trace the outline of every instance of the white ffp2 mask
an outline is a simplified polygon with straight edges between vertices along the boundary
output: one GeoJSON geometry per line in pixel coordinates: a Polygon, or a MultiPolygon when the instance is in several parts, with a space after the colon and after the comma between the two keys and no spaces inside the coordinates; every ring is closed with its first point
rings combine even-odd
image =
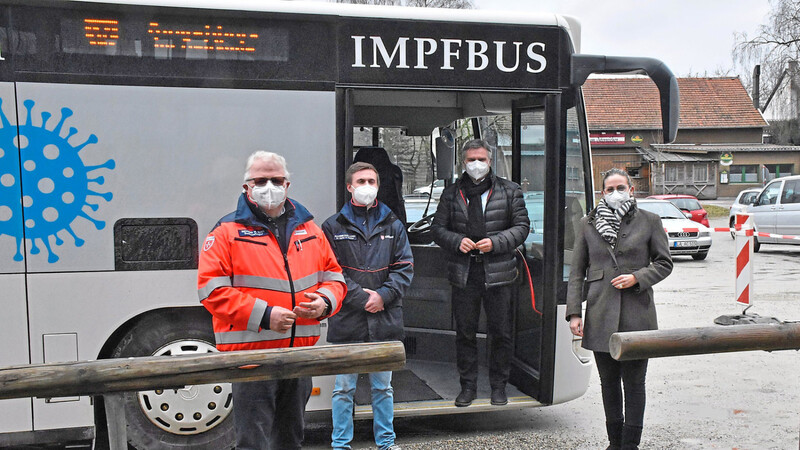
{"type": "Polygon", "coordinates": [[[482,178],[488,174],[489,170],[489,165],[483,161],[476,160],[474,161],[470,161],[465,164],[466,171],[469,176],[474,180],[478,180],[482,178]]]}
{"type": "Polygon", "coordinates": [[[607,205],[613,209],[618,209],[620,205],[624,202],[629,200],[630,196],[627,191],[623,192],[616,190],[611,193],[603,195],[607,205]]]}
{"type": "Polygon", "coordinates": [[[378,192],[378,188],[374,186],[367,185],[364,185],[353,188],[353,200],[358,204],[364,206],[371,206],[374,202],[377,196],[378,192]]]}
{"type": "Polygon", "coordinates": [[[286,199],[286,186],[274,186],[270,180],[265,186],[254,186],[251,190],[252,198],[259,206],[268,210],[274,209],[281,205],[286,199]]]}

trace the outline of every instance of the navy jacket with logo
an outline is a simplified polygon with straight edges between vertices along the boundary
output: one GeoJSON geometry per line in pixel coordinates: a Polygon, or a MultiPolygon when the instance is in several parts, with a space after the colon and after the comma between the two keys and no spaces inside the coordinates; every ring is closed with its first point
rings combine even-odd
{"type": "Polygon", "coordinates": [[[386,205],[380,202],[368,209],[348,202],[342,209],[324,222],[322,228],[332,246],[345,278],[348,290],[340,311],[328,320],[328,342],[341,343],[399,340],[403,338],[402,297],[410,285],[413,275],[413,256],[404,226],[386,205]],[[380,294],[384,302],[384,310],[376,313],[369,313],[364,308],[370,296],[362,288],[372,289],[380,294]]]}

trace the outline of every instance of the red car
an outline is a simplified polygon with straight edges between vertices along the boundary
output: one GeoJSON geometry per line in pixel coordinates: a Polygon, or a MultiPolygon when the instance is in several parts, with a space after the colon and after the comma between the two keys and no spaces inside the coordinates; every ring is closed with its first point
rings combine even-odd
{"type": "Polygon", "coordinates": [[[707,212],[701,205],[695,196],[676,194],[666,194],[662,195],[653,195],[646,198],[667,200],[669,201],[683,211],[691,213],[690,219],[703,225],[709,228],[709,222],[707,216],[707,212]]]}

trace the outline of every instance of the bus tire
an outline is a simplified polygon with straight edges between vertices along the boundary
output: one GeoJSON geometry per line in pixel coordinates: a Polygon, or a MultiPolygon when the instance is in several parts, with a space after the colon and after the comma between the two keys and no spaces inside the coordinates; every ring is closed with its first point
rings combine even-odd
{"type": "MultiPolygon", "coordinates": [[[[203,450],[232,449],[235,444],[230,383],[216,383],[189,387],[180,390],[170,389],[123,393],[126,423],[128,444],[138,450],[175,449],[194,449],[203,450]]],[[[174,354],[195,354],[216,351],[210,316],[206,311],[199,308],[182,308],[171,310],[166,310],[144,316],[120,340],[111,354],[112,358],[174,354]]]]}

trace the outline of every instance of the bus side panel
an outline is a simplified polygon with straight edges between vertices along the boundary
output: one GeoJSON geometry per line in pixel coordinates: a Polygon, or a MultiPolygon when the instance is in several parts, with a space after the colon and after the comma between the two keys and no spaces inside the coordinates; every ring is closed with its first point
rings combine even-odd
{"type": "MultiPolygon", "coordinates": [[[[149,310],[182,306],[199,306],[196,291],[196,271],[192,270],[176,271],[123,271],[103,272],[47,273],[29,275],[29,285],[32,351],[31,356],[33,361],[46,363],[73,360],[86,360],[97,359],[101,346],[118,327],[129,319],[149,310]],[[53,346],[50,342],[63,337],[66,342],[57,347],[58,353],[49,351],[53,346]],[[76,355],[69,359],[64,354],[76,355]]],[[[35,426],[36,430],[89,426],[93,425],[93,409],[88,396],[54,399],[48,402],[43,399],[34,399],[35,426]]]]}
{"type": "MultiPolygon", "coordinates": [[[[20,109],[28,99],[34,124],[46,138],[56,141],[73,133],[61,147],[66,155],[79,155],[48,174],[31,173],[23,182],[23,191],[35,197],[43,188],[63,195],[60,174],[87,172],[86,181],[77,187],[87,193],[81,215],[60,204],[68,219],[75,214],[69,226],[53,231],[64,243],[55,246],[56,237],[49,235],[50,251],[38,240],[39,253],[29,252],[29,286],[31,357],[34,364],[47,360],[48,341],[74,347],[78,360],[94,359],[112,333],[129,319],[147,311],[176,306],[198,306],[195,267],[178,270],[160,270],[156,267],[122,271],[115,263],[115,257],[125,257],[114,226],[120,219],[185,218],[196,223],[198,238],[192,244],[198,251],[206,235],[221,217],[234,210],[242,188],[246,157],[255,150],[272,150],[286,157],[292,181],[288,194],[309,208],[318,224],[335,211],[335,97],[333,92],[293,91],[273,91],[20,83],[18,87],[20,109]],[[42,126],[41,112],[49,112],[53,116],[42,126]],[[54,132],[63,119],[61,131],[54,132]]],[[[47,403],[35,399],[34,427],[38,430],[93,424],[88,397],[47,403]]],[[[78,192],[67,198],[81,200],[78,192]]]]}
{"type": "MultiPolygon", "coordinates": [[[[2,104],[0,131],[0,310],[3,318],[2,341],[0,348],[0,367],[23,365],[30,363],[28,344],[27,312],[22,241],[23,237],[23,225],[20,186],[20,147],[25,148],[26,140],[18,140],[17,116],[13,83],[0,83],[0,97],[2,104]]],[[[32,430],[31,399],[0,400],[0,432],[27,431],[32,430]]]]}
{"type": "Polygon", "coordinates": [[[201,240],[220,217],[234,210],[242,187],[245,159],[255,150],[270,150],[285,156],[292,176],[289,196],[302,202],[320,222],[335,211],[335,97],[333,92],[248,90],[18,83],[18,92],[21,114],[31,111],[36,132],[42,136],[43,143],[58,142],[57,134],[66,137],[68,127],[77,130],[47,170],[31,172],[23,181],[23,191],[36,203],[43,188],[60,196],[66,192],[70,205],[58,200],[49,214],[59,216],[55,222],[42,222],[34,244],[40,250],[37,254],[29,247],[29,270],[36,272],[111,270],[115,268],[113,228],[117,220],[124,218],[186,217],[195,220],[201,240]],[[44,128],[40,128],[42,112],[53,114],[44,128]],[[83,176],[82,180],[63,177],[63,170],[83,176]],[[56,235],[64,241],[64,245],[55,246],[56,235]],[[60,130],[53,130],[61,119],[65,122],[60,130]]]}
{"type": "MultiPolygon", "coordinates": [[[[0,345],[0,367],[25,365],[29,363],[24,277],[20,274],[13,275],[0,275],[0,310],[2,310],[3,323],[2,330],[2,345],[0,345]]],[[[31,399],[11,399],[9,400],[0,400],[0,432],[28,431],[32,429],[31,399]]]]}

